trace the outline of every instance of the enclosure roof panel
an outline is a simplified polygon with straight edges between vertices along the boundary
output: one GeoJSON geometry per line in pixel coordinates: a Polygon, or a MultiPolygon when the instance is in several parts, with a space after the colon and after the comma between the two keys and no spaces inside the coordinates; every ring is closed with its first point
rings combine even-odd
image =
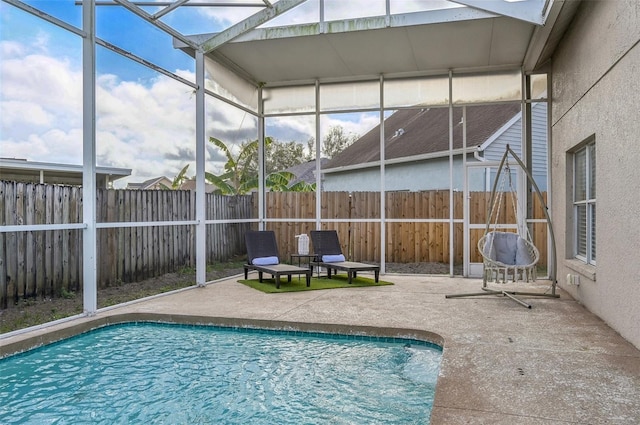
{"type": "MultiPolygon", "coordinates": [[[[400,75],[445,73],[452,69],[457,72],[484,71],[523,67],[526,72],[537,69],[549,58],[555,47],[548,44],[557,38],[557,32],[563,32],[575,10],[576,0],[530,0],[516,1],[494,0],[448,2],[456,7],[350,19],[274,27],[260,27],[246,28],[252,21],[236,24],[232,33],[203,34],[190,36],[190,40],[204,51],[208,57],[234,70],[241,70],[244,77],[256,84],[263,83],[272,86],[295,84],[318,80],[328,81],[376,77],[382,74],[396,76],[400,75]]],[[[174,45],[192,53],[192,48],[176,39],[174,45]]]]}

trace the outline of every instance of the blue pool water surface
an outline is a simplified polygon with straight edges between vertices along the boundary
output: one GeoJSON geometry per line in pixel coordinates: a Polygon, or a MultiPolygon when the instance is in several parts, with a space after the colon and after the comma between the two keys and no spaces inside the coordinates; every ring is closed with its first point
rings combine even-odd
{"type": "Polygon", "coordinates": [[[429,420],[441,356],[440,348],[427,342],[388,338],[348,337],[335,335],[147,323],[107,326],[46,346],[0,360],[0,424],[97,424],[426,424],[429,420]]]}

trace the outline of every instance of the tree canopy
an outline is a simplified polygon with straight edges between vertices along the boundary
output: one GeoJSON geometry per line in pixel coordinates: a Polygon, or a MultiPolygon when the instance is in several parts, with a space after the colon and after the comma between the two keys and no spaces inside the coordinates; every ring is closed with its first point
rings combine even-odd
{"type": "MultiPolygon", "coordinates": [[[[322,156],[331,159],[338,155],[340,153],[346,148],[355,142],[360,137],[354,133],[345,134],[344,127],[335,125],[330,127],[322,142],[321,151],[322,156]]],[[[315,159],[315,138],[310,138],[307,143],[307,146],[309,154],[308,158],[315,159]]]]}
{"type": "MultiPolygon", "coordinates": [[[[219,192],[228,195],[248,193],[258,188],[258,140],[242,143],[238,152],[235,156],[231,148],[218,139],[210,137],[209,141],[218,147],[227,158],[224,168],[223,173],[217,175],[205,172],[205,180],[217,186],[219,192]]],[[[295,142],[280,143],[267,136],[265,140],[265,171],[266,175],[265,186],[271,191],[315,191],[315,184],[310,185],[304,182],[299,182],[290,186],[291,180],[295,179],[295,175],[285,170],[304,161],[304,148],[299,144],[295,142]]]]}
{"type": "MultiPolygon", "coordinates": [[[[258,189],[258,140],[247,141],[239,145],[237,149],[214,137],[210,137],[209,141],[225,156],[226,160],[222,172],[216,174],[205,171],[205,180],[217,187],[217,192],[229,195],[245,194],[258,189]]],[[[315,183],[311,184],[301,181],[290,184],[297,176],[285,170],[293,166],[315,159],[315,139],[311,138],[307,143],[307,150],[302,144],[295,141],[285,142],[280,142],[270,137],[265,137],[265,172],[266,176],[265,185],[270,191],[315,191],[315,183]]],[[[322,143],[322,153],[324,157],[332,158],[358,139],[358,135],[346,134],[341,126],[331,126],[322,143]]],[[[178,189],[187,178],[188,164],[173,179],[172,189],[178,189]]]]}

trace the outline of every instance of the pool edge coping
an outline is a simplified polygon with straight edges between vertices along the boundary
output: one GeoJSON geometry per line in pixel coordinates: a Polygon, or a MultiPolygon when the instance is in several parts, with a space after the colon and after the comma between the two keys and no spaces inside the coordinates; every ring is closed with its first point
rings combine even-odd
{"type": "Polygon", "coordinates": [[[105,326],[135,322],[151,322],[217,326],[233,328],[249,328],[271,330],[295,331],[311,333],[315,332],[340,335],[397,338],[420,340],[439,346],[444,353],[445,340],[442,336],[434,332],[416,329],[323,323],[297,322],[274,320],[189,315],[141,312],[132,312],[98,317],[94,316],[80,322],[54,330],[42,329],[40,333],[13,341],[0,344],[0,359],[58,341],[105,326]]]}

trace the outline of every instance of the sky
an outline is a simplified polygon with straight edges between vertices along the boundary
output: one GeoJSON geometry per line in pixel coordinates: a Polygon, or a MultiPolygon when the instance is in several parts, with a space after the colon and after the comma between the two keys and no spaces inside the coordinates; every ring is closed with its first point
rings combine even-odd
{"type": "MultiPolygon", "coordinates": [[[[80,36],[34,16],[4,2],[0,2],[0,157],[66,164],[82,164],[82,41],[80,36]]],[[[172,178],[187,164],[191,164],[189,176],[195,173],[195,95],[191,87],[99,46],[96,53],[97,73],[96,101],[97,129],[96,147],[97,165],[131,169],[131,176],[116,183],[116,187],[161,176],[172,178]]],[[[159,66],[189,81],[195,82],[194,59],[172,46],[172,37],[120,6],[99,6],[96,12],[97,37],[159,66]]],[[[217,8],[183,7],[163,17],[163,21],[185,34],[218,32],[258,11],[254,8],[217,8]]],[[[257,138],[257,120],[252,115],[213,99],[207,99],[207,138],[212,136],[234,145],[257,138]]],[[[283,142],[294,141],[304,144],[315,135],[314,116],[267,119],[267,134],[283,142]]],[[[326,0],[326,19],[351,18],[384,13],[384,0],[326,0]]],[[[322,116],[322,129],[341,124],[347,134],[363,135],[380,122],[377,112],[322,116]]],[[[26,0],[25,2],[77,28],[82,28],[82,9],[72,0],[26,0]]],[[[318,14],[317,0],[311,0],[268,24],[279,25],[314,22],[318,14]]],[[[207,171],[218,173],[225,158],[209,143],[207,149],[207,171]]],[[[422,7],[434,0],[406,1],[398,2],[399,11],[409,11],[414,3],[422,7]]]]}

